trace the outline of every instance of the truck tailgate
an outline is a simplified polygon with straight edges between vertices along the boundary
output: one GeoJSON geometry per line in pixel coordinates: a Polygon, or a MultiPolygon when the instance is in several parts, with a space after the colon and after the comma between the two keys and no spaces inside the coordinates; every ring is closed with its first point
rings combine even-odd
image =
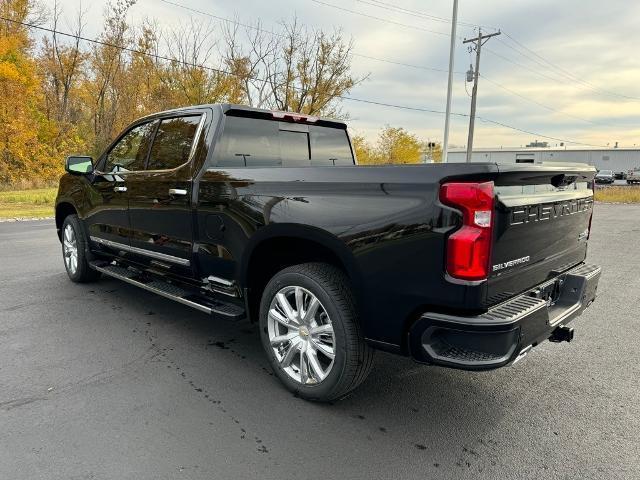
{"type": "Polygon", "coordinates": [[[489,278],[487,284],[487,304],[492,305],[545,281],[585,260],[593,203],[592,183],[596,171],[592,166],[572,164],[537,165],[499,165],[500,173],[495,182],[495,208],[494,241],[492,249],[489,278]]]}

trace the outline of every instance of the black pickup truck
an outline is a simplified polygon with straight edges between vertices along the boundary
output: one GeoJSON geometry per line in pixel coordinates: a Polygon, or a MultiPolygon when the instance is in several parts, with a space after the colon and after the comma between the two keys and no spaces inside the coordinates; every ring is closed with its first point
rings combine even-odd
{"type": "Polygon", "coordinates": [[[500,165],[487,163],[386,166],[358,166],[344,122],[218,103],[174,110],[147,116],[130,125],[97,160],[79,156],[68,157],[56,201],[56,223],[67,273],[73,282],[87,282],[106,274],[220,318],[258,321],[263,345],[272,367],[284,384],[303,398],[326,401],[344,397],[367,377],[375,348],[412,357],[419,362],[469,370],[487,370],[514,363],[542,341],[571,341],[574,330],[566,325],[594,301],[601,268],[585,263],[593,206],[594,168],[586,165],[500,165]]]}

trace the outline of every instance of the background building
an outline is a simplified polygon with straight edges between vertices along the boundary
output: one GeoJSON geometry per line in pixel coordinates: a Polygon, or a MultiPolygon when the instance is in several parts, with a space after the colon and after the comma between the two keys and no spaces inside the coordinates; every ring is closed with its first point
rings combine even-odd
{"type": "MultiPolygon", "coordinates": [[[[564,147],[554,148],[527,148],[484,148],[474,149],[472,156],[472,162],[513,163],[571,162],[586,163],[595,166],[598,170],[607,169],[616,172],[625,172],[636,167],[640,168],[640,148],[620,148],[592,149],[564,147]]],[[[466,159],[466,149],[454,149],[449,151],[448,162],[455,163],[464,163],[466,159]]]]}

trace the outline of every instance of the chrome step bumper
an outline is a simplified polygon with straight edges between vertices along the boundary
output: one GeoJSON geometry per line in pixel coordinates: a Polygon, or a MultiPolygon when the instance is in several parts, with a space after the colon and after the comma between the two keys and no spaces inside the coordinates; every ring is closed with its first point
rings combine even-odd
{"type": "Polygon", "coordinates": [[[413,358],[422,362],[470,370],[493,369],[509,364],[522,358],[531,348],[548,339],[555,341],[569,337],[564,326],[580,315],[595,299],[601,268],[594,265],[582,264],[526,292],[491,308],[485,313],[474,316],[464,316],[427,312],[411,327],[409,334],[409,347],[413,358]],[[554,292],[553,300],[547,298],[550,291],[554,292]],[[564,337],[558,333],[565,333],[564,337]]]}

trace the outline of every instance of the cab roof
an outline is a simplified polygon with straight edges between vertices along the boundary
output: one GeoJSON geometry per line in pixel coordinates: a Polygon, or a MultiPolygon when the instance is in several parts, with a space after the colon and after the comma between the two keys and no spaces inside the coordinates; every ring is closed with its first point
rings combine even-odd
{"type": "Polygon", "coordinates": [[[219,103],[215,104],[202,104],[182,107],[174,109],[159,112],[148,115],[148,117],[162,115],[170,113],[173,114],[201,108],[221,109],[222,113],[226,115],[265,119],[314,124],[336,128],[347,129],[347,124],[343,121],[324,117],[320,117],[294,112],[286,112],[274,110],[262,109],[244,105],[225,103],[219,103]]]}

